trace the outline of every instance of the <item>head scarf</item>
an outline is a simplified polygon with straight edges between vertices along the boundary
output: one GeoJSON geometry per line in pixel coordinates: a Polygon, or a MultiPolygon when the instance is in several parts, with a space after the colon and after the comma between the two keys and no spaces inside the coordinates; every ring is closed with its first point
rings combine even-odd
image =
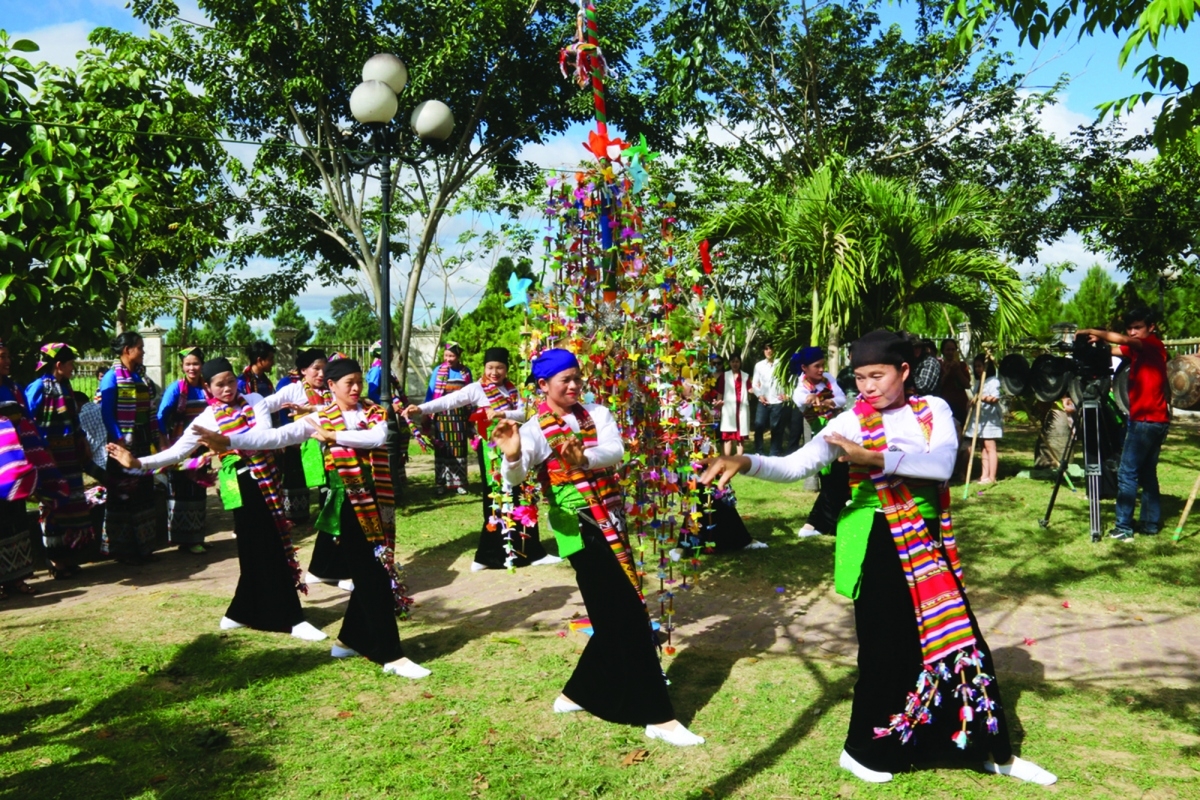
{"type": "MultiPolygon", "coordinates": [[[[67,343],[58,342],[46,344],[40,348],[42,356],[37,365],[35,370],[40,371],[47,367],[53,366],[64,362],[76,360],[76,354],[67,343]]],[[[0,342],[0,348],[4,345],[0,342]]]]}
{"type": "Polygon", "coordinates": [[[331,385],[347,375],[363,372],[361,365],[357,360],[350,358],[342,358],[328,361],[325,371],[325,376],[327,383],[331,385]]]}
{"type": "Polygon", "coordinates": [[[202,348],[196,345],[195,347],[185,348],[179,351],[178,356],[181,362],[189,356],[196,356],[200,361],[204,362],[204,356],[202,348]]]}
{"type": "Polygon", "coordinates": [[[508,349],[501,347],[491,347],[485,351],[483,359],[484,364],[495,362],[503,363],[507,366],[509,362],[510,355],[508,349]]]}
{"type": "Polygon", "coordinates": [[[575,354],[565,349],[556,348],[546,350],[539,354],[532,364],[532,376],[536,379],[548,379],[566,370],[579,367],[579,363],[575,354]]]}
{"type": "Polygon", "coordinates": [[[461,356],[463,350],[459,343],[453,341],[449,341],[443,344],[443,351],[447,350],[461,356]]]}
{"type": "Polygon", "coordinates": [[[790,366],[791,370],[794,374],[798,374],[802,368],[825,358],[825,352],[819,347],[815,346],[811,346],[803,349],[791,357],[790,362],[790,366]]]}
{"type": "Polygon", "coordinates": [[[202,366],[202,374],[206,383],[210,383],[215,377],[225,372],[234,372],[231,362],[227,359],[222,357],[218,357],[205,362],[202,366]]]}
{"type": "Polygon", "coordinates": [[[377,357],[381,356],[382,352],[382,340],[376,340],[372,345],[370,350],[369,355],[373,357],[377,357]]]}
{"type": "Polygon", "coordinates": [[[892,365],[898,368],[905,363],[912,365],[915,359],[913,347],[910,341],[902,335],[885,329],[878,329],[863,336],[852,345],[851,354],[851,366],[854,370],[867,365],[878,364],[892,365]]]}
{"type": "Polygon", "coordinates": [[[327,360],[326,353],[317,347],[305,350],[299,352],[296,357],[296,366],[298,370],[302,370],[306,369],[318,360],[327,360]]]}
{"type": "Polygon", "coordinates": [[[336,351],[329,355],[326,362],[331,362],[348,358],[348,356],[340,351],[336,351]]]}

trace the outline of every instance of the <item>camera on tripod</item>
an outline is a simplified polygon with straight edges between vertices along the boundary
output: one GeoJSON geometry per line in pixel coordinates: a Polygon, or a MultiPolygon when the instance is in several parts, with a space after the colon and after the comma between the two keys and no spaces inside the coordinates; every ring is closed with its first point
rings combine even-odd
{"type": "Polygon", "coordinates": [[[1022,354],[1010,354],[1000,361],[999,372],[1004,391],[1017,396],[1032,395],[1042,402],[1053,403],[1069,395],[1074,407],[1074,421],[1056,473],[1050,501],[1045,515],[1038,523],[1047,528],[1061,483],[1071,459],[1076,440],[1082,439],[1092,541],[1099,541],[1101,534],[1100,499],[1116,497],[1116,476],[1123,439],[1121,414],[1128,414],[1128,379],[1124,363],[1114,377],[1110,346],[1100,342],[1091,342],[1086,335],[1077,335],[1072,343],[1061,342],[1029,363],[1022,354]]]}

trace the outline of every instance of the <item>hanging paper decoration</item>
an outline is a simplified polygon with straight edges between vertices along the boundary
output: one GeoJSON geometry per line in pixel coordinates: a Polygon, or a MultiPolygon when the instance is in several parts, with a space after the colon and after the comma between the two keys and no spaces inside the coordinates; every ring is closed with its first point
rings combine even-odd
{"type": "MultiPolygon", "coordinates": [[[[527,360],[545,348],[562,347],[578,354],[585,381],[582,401],[603,404],[614,413],[625,443],[628,460],[620,472],[627,527],[649,609],[665,639],[665,653],[674,654],[673,637],[676,593],[693,588],[712,527],[712,494],[698,485],[698,460],[715,454],[713,406],[720,359],[713,351],[715,301],[704,303],[701,270],[682,267],[676,245],[675,195],[656,196],[648,167],[657,158],[642,136],[632,145],[608,133],[603,77],[608,73],[599,44],[595,6],[581,3],[575,41],[562,50],[559,61],[565,77],[570,71],[581,87],[592,87],[596,125],[584,146],[597,162],[563,178],[549,178],[545,203],[545,253],[543,289],[530,300],[532,313],[523,331],[523,355],[527,360]]],[[[711,273],[711,261],[704,252],[704,275],[711,273]]]]}

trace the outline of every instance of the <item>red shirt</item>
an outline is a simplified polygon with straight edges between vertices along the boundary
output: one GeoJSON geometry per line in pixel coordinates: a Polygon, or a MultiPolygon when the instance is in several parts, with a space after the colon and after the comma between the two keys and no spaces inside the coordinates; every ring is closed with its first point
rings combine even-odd
{"type": "Polygon", "coordinates": [[[1133,421],[1159,423],[1169,422],[1168,405],[1168,390],[1166,366],[1166,351],[1161,339],[1154,335],[1149,335],[1138,349],[1125,345],[1120,346],[1121,354],[1130,359],[1129,379],[1130,417],[1133,421]]]}

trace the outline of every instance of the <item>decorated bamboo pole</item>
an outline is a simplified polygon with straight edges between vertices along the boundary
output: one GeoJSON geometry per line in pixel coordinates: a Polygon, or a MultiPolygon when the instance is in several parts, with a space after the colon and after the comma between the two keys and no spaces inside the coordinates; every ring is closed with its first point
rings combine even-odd
{"type": "MultiPolygon", "coordinates": [[[[973,460],[979,434],[981,429],[980,418],[984,383],[987,371],[985,362],[984,368],[980,375],[974,404],[971,410],[974,415],[974,431],[969,450],[962,498],[965,500],[969,494],[973,464],[973,460]]],[[[971,418],[970,412],[967,419],[971,418]]]]}
{"type": "Polygon", "coordinates": [[[1188,499],[1183,510],[1180,520],[1175,530],[1173,537],[1173,541],[1179,541],[1182,535],[1187,520],[1200,488],[1200,475],[1198,475],[1195,481],[1188,499]]]}

